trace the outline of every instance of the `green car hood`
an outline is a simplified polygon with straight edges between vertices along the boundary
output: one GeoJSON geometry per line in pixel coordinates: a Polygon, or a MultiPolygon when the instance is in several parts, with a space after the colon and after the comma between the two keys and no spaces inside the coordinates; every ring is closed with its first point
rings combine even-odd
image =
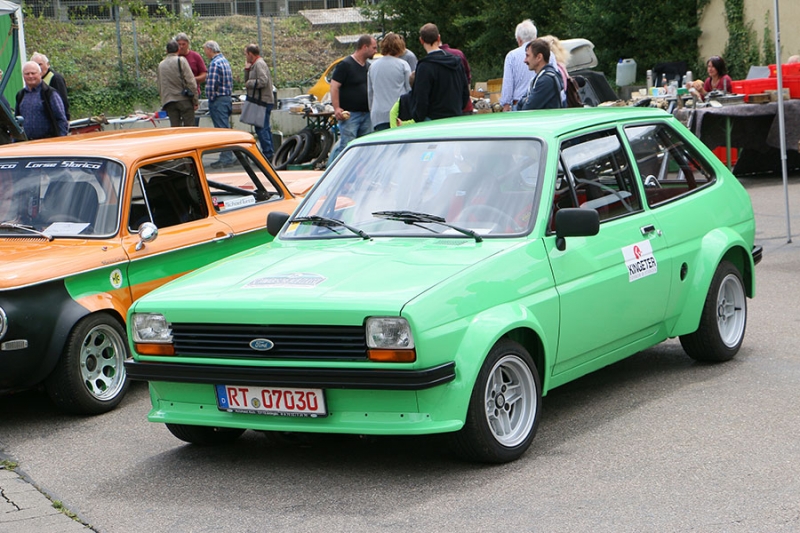
{"type": "Polygon", "coordinates": [[[372,240],[278,241],[237,255],[178,279],[147,295],[135,305],[135,312],[164,312],[169,321],[218,321],[217,313],[225,313],[224,322],[260,323],[329,323],[332,312],[336,312],[337,324],[361,325],[365,314],[397,316],[406,303],[438,284],[493,255],[520,244],[519,240],[497,239],[477,243],[470,239],[433,239],[389,238],[372,240]]]}

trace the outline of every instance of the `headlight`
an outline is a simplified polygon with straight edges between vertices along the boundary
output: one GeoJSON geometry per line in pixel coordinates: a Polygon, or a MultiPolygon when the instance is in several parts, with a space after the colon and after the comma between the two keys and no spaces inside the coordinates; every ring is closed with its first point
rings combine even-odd
{"type": "Polygon", "coordinates": [[[4,337],[7,331],[8,325],[7,315],[4,310],[0,307],[0,340],[4,337]]]}
{"type": "Polygon", "coordinates": [[[133,338],[135,343],[172,343],[172,334],[171,329],[164,316],[160,314],[144,313],[134,313],[132,316],[132,330],[133,338]]]}
{"type": "Polygon", "coordinates": [[[394,350],[407,350],[415,348],[413,337],[408,323],[404,318],[384,317],[368,318],[366,323],[367,339],[367,348],[394,350]]]}

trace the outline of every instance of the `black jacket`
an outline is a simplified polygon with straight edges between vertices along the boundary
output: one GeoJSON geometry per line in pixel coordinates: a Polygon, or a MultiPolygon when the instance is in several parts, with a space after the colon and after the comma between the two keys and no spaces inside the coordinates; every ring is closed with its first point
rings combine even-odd
{"type": "Polygon", "coordinates": [[[418,61],[412,93],[414,102],[413,118],[417,122],[421,122],[427,119],[436,119],[459,116],[469,100],[469,90],[465,73],[459,57],[440,51],[433,51],[418,61]]]}
{"type": "Polygon", "coordinates": [[[43,75],[42,78],[47,84],[58,92],[63,104],[66,117],[69,122],[70,118],[69,103],[66,82],[62,75],[52,69],[49,69],[47,74],[43,75]],[[51,72],[53,76],[49,76],[51,72]]]}

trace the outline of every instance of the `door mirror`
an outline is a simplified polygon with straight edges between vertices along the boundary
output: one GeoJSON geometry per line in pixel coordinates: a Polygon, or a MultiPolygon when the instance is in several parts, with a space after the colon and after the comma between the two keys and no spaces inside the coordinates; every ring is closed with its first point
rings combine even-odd
{"type": "Polygon", "coordinates": [[[157,238],[158,234],[158,227],[154,224],[150,222],[143,222],[139,227],[138,231],[138,235],[140,240],[137,244],[135,248],[136,251],[140,251],[144,247],[145,243],[149,243],[153,241],[157,238]]]}
{"type": "Polygon", "coordinates": [[[280,212],[269,212],[267,219],[267,229],[268,233],[274,237],[279,233],[281,229],[289,218],[290,215],[288,213],[280,212]]]}
{"type": "Polygon", "coordinates": [[[566,247],[566,242],[565,237],[584,236],[590,236],[598,234],[599,230],[599,215],[597,211],[593,209],[577,208],[563,208],[556,212],[555,219],[556,241],[556,248],[562,252],[566,247]]]}

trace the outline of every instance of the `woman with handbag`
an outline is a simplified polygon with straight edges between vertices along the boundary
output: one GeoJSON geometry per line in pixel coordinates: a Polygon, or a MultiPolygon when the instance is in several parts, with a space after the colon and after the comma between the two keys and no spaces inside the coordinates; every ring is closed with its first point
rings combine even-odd
{"type": "Polygon", "coordinates": [[[159,64],[157,73],[159,90],[162,107],[167,113],[172,127],[187,126],[195,126],[195,112],[199,103],[199,99],[196,82],[188,63],[184,57],[178,55],[178,43],[174,40],[170,40],[166,46],[167,57],[159,64]]]}
{"type": "Polygon", "coordinates": [[[246,62],[245,67],[245,74],[246,100],[243,105],[239,122],[254,125],[262,153],[271,162],[274,154],[270,122],[270,114],[274,104],[273,93],[273,86],[269,70],[266,63],[260,55],[260,47],[256,44],[250,44],[245,47],[246,62]]]}

